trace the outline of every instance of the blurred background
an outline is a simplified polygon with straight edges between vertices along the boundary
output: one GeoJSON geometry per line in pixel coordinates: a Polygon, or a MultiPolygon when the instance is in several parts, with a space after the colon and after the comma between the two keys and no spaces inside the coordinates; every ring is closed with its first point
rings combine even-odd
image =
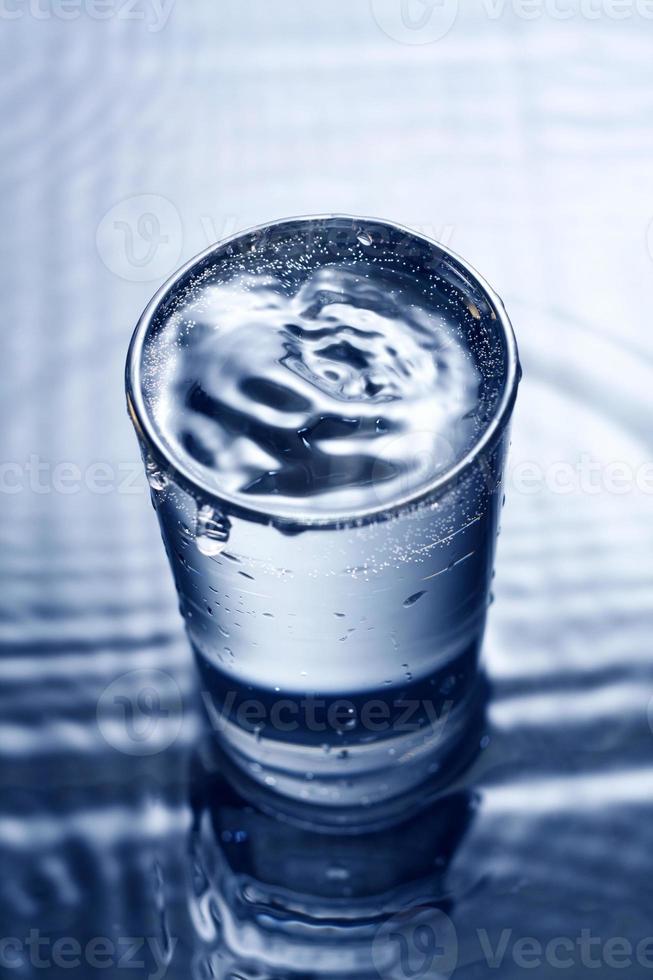
{"type": "MultiPolygon", "coordinates": [[[[122,368],[131,331],[148,298],[177,266],[214,241],[257,223],[297,214],[340,212],[388,218],[438,239],[470,261],[502,295],[516,328],[525,374],[517,406],[486,658],[493,691],[480,759],[430,825],[423,851],[403,852],[417,838],[403,831],[379,844],[456,931],[456,955],[436,975],[477,978],[492,972],[483,935],[494,950],[508,929],[500,976],[524,975],[516,941],[535,936],[543,951],[530,975],[603,974],[653,975],[650,869],[653,815],[651,628],[653,624],[653,342],[649,321],[653,298],[653,4],[643,0],[361,0],[195,0],[3,0],[0,10],[2,60],[2,373],[0,453],[0,762],[0,960],[8,976],[203,977],[358,976],[355,961],[333,959],[318,946],[305,960],[265,934],[271,926],[242,889],[257,875],[253,854],[314,848],[298,837],[280,840],[263,827],[222,831],[231,899],[198,873],[192,832],[212,796],[205,788],[193,669],[124,401],[122,368]],[[140,698],[155,677],[160,704],[140,698]],[[125,937],[142,937],[141,950],[127,955],[125,937]],[[545,945],[554,936],[567,940],[554,955],[545,945]],[[600,942],[583,948],[584,929],[600,942]]],[[[389,980],[435,975],[427,961],[374,969],[389,980]]],[[[330,877],[341,909],[360,895],[348,872],[330,877]]]]}

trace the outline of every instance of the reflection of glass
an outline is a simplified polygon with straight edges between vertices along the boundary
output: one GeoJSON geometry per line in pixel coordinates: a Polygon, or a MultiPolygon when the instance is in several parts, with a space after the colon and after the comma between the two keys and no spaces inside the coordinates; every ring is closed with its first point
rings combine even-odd
{"type": "MultiPolygon", "coordinates": [[[[152,301],[135,332],[128,363],[128,398],[186,625],[202,673],[205,704],[226,753],[253,781],[284,796],[334,810],[396,798],[436,776],[455,758],[479,697],[477,661],[484,628],[502,492],[501,485],[509,422],[519,375],[514,338],[500,300],[471,269],[441,246],[386,223],[337,217],[289,221],[244,234],[209,250],[175,276],[152,301]],[[166,336],[175,309],[184,308],[183,341],[174,333],[176,352],[215,336],[201,320],[204,285],[219,283],[223,317],[232,309],[222,295],[237,277],[271,270],[289,279],[301,267],[312,283],[325,269],[323,256],[357,270],[381,266],[437,306],[450,338],[439,350],[445,362],[455,345],[455,372],[472,362],[478,374],[478,407],[441,432],[414,432],[410,425],[389,439],[375,435],[386,450],[366,467],[354,493],[337,466],[353,458],[346,420],[327,419],[334,457],[316,464],[313,452],[296,445],[300,433],[282,428],[279,468],[284,486],[254,481],[263,495],[222,487],[219,452],[212,468],[192,440],[188,452],[157,422],[162,389],[157,369],[173,355],[166,336]],[[336,481],[337,493],[292,498],[298,473],[310,480],[336,481]]],[[[187,390],[204,432],[216,405],[239,434],[239,451],[250,452],[253,428],[260,440],[265,411],[248,405],[247,422],[215,392],[200,391],[183,368],[174,386],[163,386],[164,417],[178,388],[187,390]]],[[[323,288],[304,317],[328,304],[318,333],[331,330],[342,306],[323,288]]],[[[212,374],[239,392],[252,389],[220,369],[219,355],[212,374]]],[[[230,336],[233,363],[248,364],[237,341],[240,325],[230,336]]],[[[257,377],[257,397],[271,398],[267,379],[257,377]]],[[[395,307],[387,315],[397,328],[395,307]]],[[[353,344],[339,344],[338,357],[353,344]]],[[[423,350],[410,363],[422,363],[423,350]]],[[[345,366],[358,375],[355,361],[345,366]]]]}
{"type": "Polygon", "coordinates": [[[442,797],[396,825],[358,834],[335,834],[292,824],[249,804],[199,752],[195,759],[192,786],[193,823],[190,842],[189,905],[195,932],[195,975],[199,977],[340,977],[350,979],[369,977],[399,980],[451,975],[457,954],[456,932],[449,918],[453,906],[446,883],[448,867],[473,818],[473,803],[465,790],[442,797]]]}

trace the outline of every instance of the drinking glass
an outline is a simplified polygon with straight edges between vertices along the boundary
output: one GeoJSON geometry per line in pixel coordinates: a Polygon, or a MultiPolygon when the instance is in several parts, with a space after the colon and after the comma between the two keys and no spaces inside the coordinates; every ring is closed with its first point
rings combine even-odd
{"type": "MultiPolygon", "coordinates": [[[[312,804],[338,821],[353,808],[394,805],[447,779],[468,759],[485,689],[479,659],[490,593],[510,420],[520,375],[515,339],[502,303],[485,281],[447,247],[387,222],[343,216],[292,219],[244,232],[212,247],[187,264],[157,292],[136,326],[127,361],[127,404],[138,437],[187,632],[199,666],[203,699],[224,764],[249,793],[269,794],[290,806],[312,804]],[[201,283],[210,270],[265,269],[270,256],[292,263],[296,256],[316,247],[337,261],[359,254],[392,260],[401,253],[402,271],[418,280],[428,270],[464,308],[462,326],[466,347],[496,389],[491,414],[470,450],[417,488],[401,484],[391,501],[377,493],[372,479],[366,504],[346,514],[312,510],[303,499],[292,512],[256,498],[222,492],[170,448],[155,421],[144,389],[143,348],[190,285],[201,283]]],[[[407,434],[424,474],[433,469],[429,453],[446,451],[447,433],[407,434]]]]}

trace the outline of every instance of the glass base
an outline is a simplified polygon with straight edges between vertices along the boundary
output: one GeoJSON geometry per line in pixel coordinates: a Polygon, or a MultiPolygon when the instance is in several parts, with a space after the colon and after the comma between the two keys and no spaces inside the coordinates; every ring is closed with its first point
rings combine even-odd
{"type": "Polygon", "coordinates": [[[299,826],[354,833],[388,825],[433,802],[473,760],[479,750],[483,733],[488,687],[485,676],[480,673],[467,697],[448,713],[445,720],[431,726],[422,725],[415,731],[387,735],[381,739],[353,745],[341,751],[340,768],[334,768],[332,757],[339,751],[331,747],[327,753],[318,745],[264,740],[221,718],[219,727],[209,701],[205,701],[214,732],[203,747],[205,765],[213,771],[222,773],[242,795],[264,811],[284,818],[299,826]]]}

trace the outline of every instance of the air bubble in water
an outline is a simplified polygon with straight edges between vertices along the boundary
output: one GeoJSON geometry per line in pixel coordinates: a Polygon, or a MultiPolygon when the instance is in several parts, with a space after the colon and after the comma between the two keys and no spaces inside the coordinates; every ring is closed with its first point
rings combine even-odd
{"type": "Polygon", "coordinates": [[[350,873],[348,869],[341,865],[332,865],[326,869],[325,875],[328,880],[333,881],[347,881],[350,877],[350,873]]]}
{"type": "Polygon", "coordinates": [[[454,675],[449,675],[441,684],[439,689],[442,694],[446,696],[452,692],[456,686],[456,679],[454,675]]]}
{"type": "Polygon", "coordinates": [[[213,557],[221,553],[229,538],[230,522],[226,517],[208,505],[204,505],[199,509],[196,524],[196,545],[199,552],[207,557],[213,557]]]}
{"type": "Polygon", "coordinates": [[[357,719],[355,715],[355,709],[349,707],[347,712],[350,716],[346,722],[342,725],[343,729],[349,731],[354,729],[357,725],[357,719]]]}
{"type": "Polygon", "coordinates": [[[357,237],[358,242],[364,246],[370,246],[374,243],[371,235],[367,230],[362,230],[358,232],[357,237]]]}

